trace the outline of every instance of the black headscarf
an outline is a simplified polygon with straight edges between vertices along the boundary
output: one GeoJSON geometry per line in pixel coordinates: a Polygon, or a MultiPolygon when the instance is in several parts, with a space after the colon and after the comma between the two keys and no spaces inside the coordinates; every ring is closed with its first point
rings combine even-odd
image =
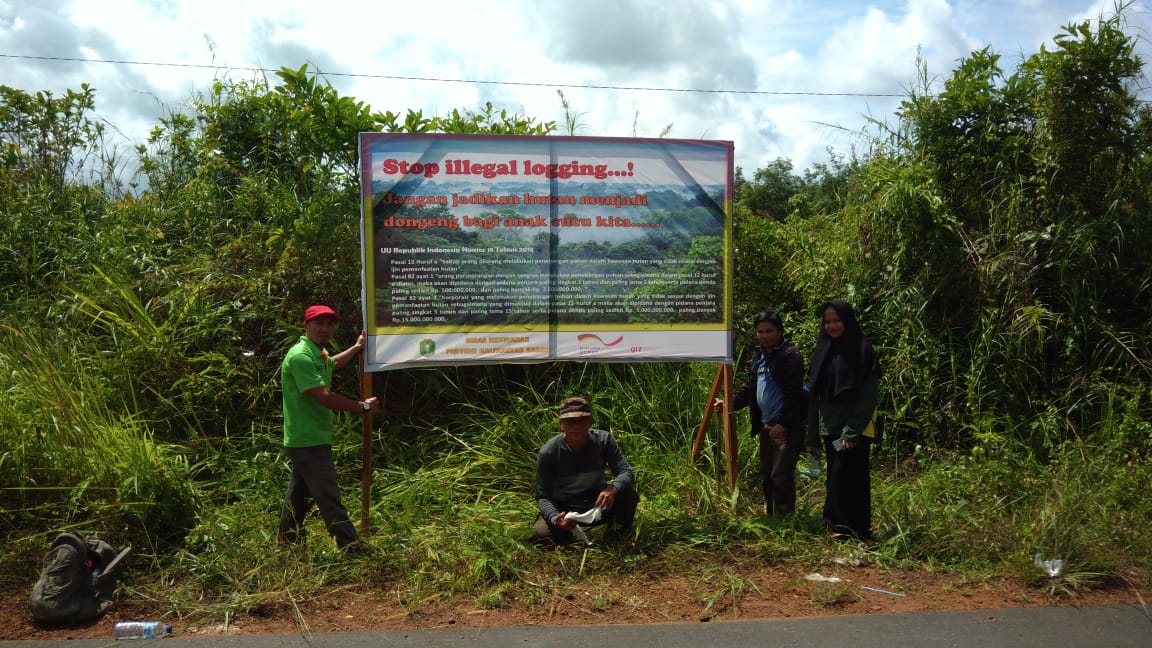
{"type": "Polygon", "coordinates": [[[847,302],[840,300],[829,300],[819,310],[820,332],[812,357],[810,368],[809,383],[813,392],[825,398],[835,398],[851,390],[858,389],[867,374],[881,372],[877,354],[860,327],[853,309],[847,302]],[[827,334],[823,324],[824,312],[830,308],[835,310],[844,325],[844,334],[835,340],[827,334]]]}

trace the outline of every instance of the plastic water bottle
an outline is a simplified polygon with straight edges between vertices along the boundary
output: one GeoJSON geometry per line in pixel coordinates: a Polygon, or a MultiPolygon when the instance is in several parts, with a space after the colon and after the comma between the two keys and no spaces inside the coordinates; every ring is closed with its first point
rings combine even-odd
{"type": "Polygon", "coordinates": [[[113,633],[113,638],[118,640],[133,639],[156,638],[162,637],[172,632],[172,626],[158,621],[123,621],[115,623],[113,633]]]}

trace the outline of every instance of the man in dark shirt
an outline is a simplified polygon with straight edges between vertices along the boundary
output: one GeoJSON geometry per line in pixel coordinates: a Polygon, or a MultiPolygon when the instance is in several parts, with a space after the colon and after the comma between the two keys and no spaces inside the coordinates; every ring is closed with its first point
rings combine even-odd
{"type": "Polygon", "coordinates": [[[564,399],[559,410],[560,433],[545,443],[538,453],[535,492],[539,513],[533,528],[532,543],[544,543],[550,539],[558,544],[571,544],[578,521],[569,518],[569,514],[581,515],[595,508],[602,510],[600,518],[582,526],[611,525],[604,539],[619,537],[631,530],[638,502],[632,469],[610,432],[592,428],[592,415],[588,400],[578,397],[564,399]],[[606,466],[614,474],[613,480],[606,484],[605,473],[606,466]]]}

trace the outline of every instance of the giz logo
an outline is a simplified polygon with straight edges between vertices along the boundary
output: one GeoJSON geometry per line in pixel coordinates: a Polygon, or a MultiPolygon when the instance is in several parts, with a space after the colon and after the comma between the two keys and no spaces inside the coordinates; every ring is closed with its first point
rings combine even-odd
{"type": "Polygon", "coordinates": [[[432,356],[435,352],[435,341],[431,339],[422,339],[419,344],[419,352],[421,356],[432,356]]]}
{"type": "Polygon", "coordinates": [[[623,336],[620,336],[610,342],[604,340],[597,335],[593,334],[579,334],[577,337],[578,344],[583,347],[592,345],[606,347],[612,347],[623,341],[623,336]]]}

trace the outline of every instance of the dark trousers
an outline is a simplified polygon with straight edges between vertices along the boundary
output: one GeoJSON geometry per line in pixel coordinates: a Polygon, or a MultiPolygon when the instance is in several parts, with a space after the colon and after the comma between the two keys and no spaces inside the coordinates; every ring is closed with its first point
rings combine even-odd
{"type": "Polygon", "coordinates": [[[794,513],[796,500],[796,467],[803,444],[803,430],[800,424],[793,424],[785,427],[786,432],[785,437],[778,439],[771,438],[767,431],[760,431],[760,473],[767,515],[786,515],[794,513]]]}
{"type": "Polygon", "coordinates": [[[828,530],[837,533],[849,534],[864,540],[871,539],[870,440],[864,437],[857,437],[855,448],[837,452],[832,445],[834,438],[825,436],[823,440],[825,454],[827,458],[826,485],[826,496],[823,511],[823,519],[828,530]]]}
{"type": "MultiPolygon", "coordinates": [[[[628,529],[632,527],[639,500],[638,495],[633,488],[622,491],[618,491],[611,510],[604,512],[600,521],[589,525],[580,525],[584,527],[590,527],[604,525],[613,525],[621,529],[628,529]]],[[[543,515],[538,515],[534,524],[531,542],[538,543],[551,539],[558,544],[570,544],[574,538],[572,533],[552,526],[551,521],[544,519],[543,515]]],[[[576,505],[570,506],[562,505],[561,510],[568,512],[582,513],[594,507],[594,502],[584,506],[576,505]]]]}
{"type": "Polygon", "coordinates": [[[282,542],[294,543],[302,539],[304,531],[303,524],[314,500],[329,532],[335,539],[338,547],[343,547],[357,540],[357,533],[340,498],[336,471],[330,445],[284,449],[293,466],[280,518],[278,537],[282,542]]]}

